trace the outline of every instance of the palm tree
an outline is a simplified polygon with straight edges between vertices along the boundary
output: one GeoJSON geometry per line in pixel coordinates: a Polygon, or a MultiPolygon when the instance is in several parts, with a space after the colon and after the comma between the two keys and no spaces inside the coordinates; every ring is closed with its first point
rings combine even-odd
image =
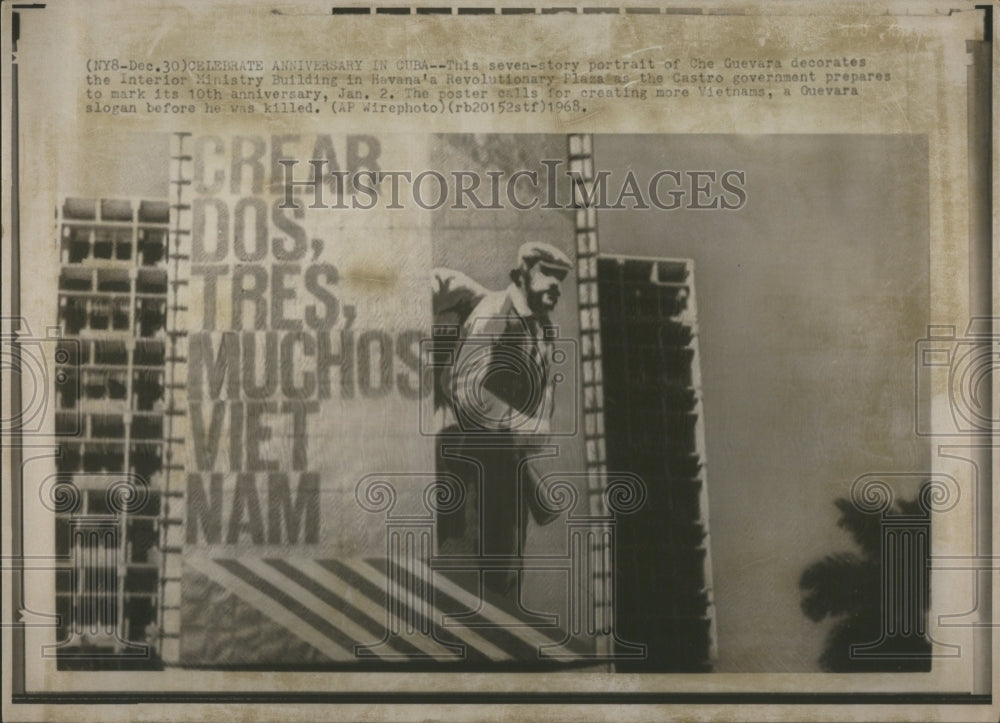
{"type": "MultiPolygon", "coordinates": [[[[851,647],[881,640],[883,636],[882,603],[883,572],[882,565],[882,519],[892,516],[926,517],[927,513],[920,504],[919,495],[912,500],[898,500],[893,507],[881,514],[864,512],[847,499],[840,498],[834,501],[840,512],[839,526],[849,532],[860,552],[838,552],[827,556],[806,568],[798,582],[802,593],[801,608],[809,619],[818,622],[829,616],[836,620],[828,635],[819,663],[828,672],[905,672],[930,670],[930,642],[922,635],[895,636],[892,641],[893,657],[868,657],[852,655],[851,647]]],[[[926,592],[919,597],[925,602],[929,597],[926,592]]],[[[926,565],[926,557],[915,564],[926,565]]],[[[922,605],[921,615],[926,616],[926,607],[922,605]]]]}

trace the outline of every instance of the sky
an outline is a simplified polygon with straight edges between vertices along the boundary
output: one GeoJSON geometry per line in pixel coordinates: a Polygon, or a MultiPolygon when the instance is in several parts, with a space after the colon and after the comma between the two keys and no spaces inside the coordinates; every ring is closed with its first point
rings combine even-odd
{"type": "Polygon", "coordinates": [[[716,671],[815,671],[827,625],[810,622],[800,611],[798,579],[805,567],[830,552],[853,549],[851,538],[836,526],[835,498],[847,495],[855,478],[870,472],[919,472],[930,468],[929,450],[914,436],[914,350],[929,321],[929,249],[926,142],[921,136],[747,136],[615,135],[595,138],[594,165],[619,177],[630,169],[642,180],[661,170],[744,170],[747,202],[740,210],[606,210],[597,214],[601,253],[692,259],[698,314],[719,658],[716,671]]]}

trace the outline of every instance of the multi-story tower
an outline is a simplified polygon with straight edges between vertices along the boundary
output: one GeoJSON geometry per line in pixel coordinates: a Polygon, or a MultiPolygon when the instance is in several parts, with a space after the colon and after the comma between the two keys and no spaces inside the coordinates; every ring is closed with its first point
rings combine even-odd
{"type": "Polygon", "coordinates": [[[167,328],[169,291],[167,264],[170,211],[168,202],[132,199],[99,200],[68,198],[57,212],[60,236],[59,321],[62,338],[56,371],[67,379],[60,387],[56,417],[57,433],[64,434],[56,463],[59,479],[77,490],[79,502],[56,515],[56,552],[71,556],[73,569],[57,574],[57,610],[61,617],[56,653],[61,665],[131,667],[151,664],[157,657],[162,557],[161,540],[164,460],[169,443],[166,395],[169,337],[167,328]]]}
{"type": "Polygon", "coordinates": [[[585,134],[569,136],[570,171],[574,174],[576,225],[584,429],[593,514],[605,514],[602,503],[610,473],[628,472],[642,479],[646,496],[635,512],[618,520],[611,550],[605,542],[593,551],[594,584],[591,589],[595,620],[614,628],[616,637],[633,645],[612,645],[617,671],[709,671],[717,654],[710,549],[701,379],[693,264],[690,260],[609,255],[600,250],[597,209],[593,208],[594,188],[593,138],[585,134]],[[634,644],[647,646],[643,655],[633,655],[634,644]]]}
{"type": "Polygon", "coordinates": [[[597,265],[600,286],[608,466],[614,469],[628,469],[646,481],[647,503],[619,525],[616,570],[619,633],[628,640],[646,640],[649,652],[646,661],[619,664],[618,670],[709,671],[714,653],[714,626],[700,371],[692,265],[690,261],[601,256],[597,265]]]}

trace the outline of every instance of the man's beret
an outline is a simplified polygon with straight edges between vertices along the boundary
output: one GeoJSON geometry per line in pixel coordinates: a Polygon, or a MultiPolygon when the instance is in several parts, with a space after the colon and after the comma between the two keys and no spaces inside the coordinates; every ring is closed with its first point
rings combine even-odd
{"type": "Polygon", "coordinates": [[[532,265],[537,263],[567,272],[572,270],[573,264],[565,253],[551,244],[535,241],[530,241],[521,245],[518,252],[518,265],[532,265]]]}

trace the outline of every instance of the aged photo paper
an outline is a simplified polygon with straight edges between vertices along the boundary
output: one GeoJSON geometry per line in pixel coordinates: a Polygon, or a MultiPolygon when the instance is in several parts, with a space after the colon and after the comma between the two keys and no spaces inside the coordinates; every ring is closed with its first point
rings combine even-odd
{"type": "Polygon", "coordinates": [[[777,3],[199,2],[195,1],[4,3],[2,19],[2,689],[5,720],[996,720],[996,421],[995,164],[996,6],[966,2],[777,3]]]}

